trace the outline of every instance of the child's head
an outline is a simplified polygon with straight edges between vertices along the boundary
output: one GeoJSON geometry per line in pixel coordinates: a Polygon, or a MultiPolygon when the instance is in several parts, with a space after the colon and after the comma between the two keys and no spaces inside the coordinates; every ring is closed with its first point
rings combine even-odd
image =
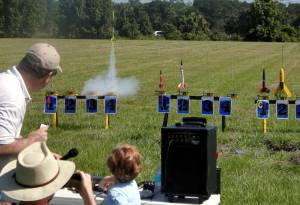
{"type": "Polygon", "coordinates": [[[135,147],[131,145],[127,144],[121,144],[116,147],[108,158],[107,160],[107,164],[112,174],[116,177],[118,181],[123,182],[127,182],[132,180],[138,176],[138,175],[141,171],[141,156],[135,147]]]}

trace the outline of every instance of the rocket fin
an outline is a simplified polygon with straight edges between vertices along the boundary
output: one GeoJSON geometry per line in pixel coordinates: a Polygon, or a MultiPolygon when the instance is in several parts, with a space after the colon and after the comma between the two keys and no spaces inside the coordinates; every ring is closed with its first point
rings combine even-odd
{"type": "Polygon", "coordinates": [[[283,92],[284,91],[286,93],[287,97],[292,97],[292,93],[291,92],[287,86],[287,85],[284,84],[283,92]]]}
{"type": "Polygon", "coordinates": [[[275,95],[276,97],[280,96],[281,91],[282,92],[286,94],[286,97],[292,97],[292,93],[291,92],[285,83],[283,86],[283,90],[281,90],[280,86],[277,87],[275,91],[275,95]]]}

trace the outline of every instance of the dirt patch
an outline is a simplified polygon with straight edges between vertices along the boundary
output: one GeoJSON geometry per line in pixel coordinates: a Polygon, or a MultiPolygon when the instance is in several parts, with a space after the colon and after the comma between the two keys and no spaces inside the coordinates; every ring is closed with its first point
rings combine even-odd
{"type": "Polygon", "coordinates": [[[277,143],[275,143],[268,139],[264,139],[266,140],[263,140],[263,144],[266,145],[269,150],[274,151],[283,151],[292,152],[298,150],[298,148],[296,144],[291,142],[283,142],[279,144],[277,143]]]}
{"type": "Polygon", "coordinates": [[[300,151],[299,150],[297,151],[293,154],[289,160],[291,162],[296,165],[300,165],[300,151]]]}

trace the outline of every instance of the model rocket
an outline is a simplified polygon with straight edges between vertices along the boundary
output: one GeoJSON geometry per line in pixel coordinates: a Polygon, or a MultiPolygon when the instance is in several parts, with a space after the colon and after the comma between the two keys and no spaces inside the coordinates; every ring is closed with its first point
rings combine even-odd
{"type": "Polygon", "coordinates": [[[292,93],[291,92],[287,86],[284,81],[285,81],[284,70],[282,67],[280,70],[280,76],[279,74],[280,79],[279,84],[276,90],[275,91],[275,96],[278,97],[282,97],[280,96],[284,93],[286,96],[287,97],[292,97],[292,93]]]}
{"type": "Polygon", "coordinates": [[[183,63],[181,59],[180,71],[181,77],[181,81],[178,86],[180,92],[181,91],[182,91],[186,89],[187,87],[187,85],[184,80],[184,76],[183,63]]]}
{"type": "Polygon", "coordinates": [[[260,89],[260,93],[269,93],[270,91],[270,89],[266,87],[265,72],[264,68],[263,70],[262,81],[262,87],[260,89]]]}
{"type": "Polygon", "coordinates": [[[165,85],[164,78],[162,74],[162,70],[160,70],[160,76],[159,91],[162,93],[166,92],[165,91],[165,85]]]}
{"type": "Polygon", "coordinates": [[[115,18],[114,9],[112,12],[113,21],[112,32],[112,36],[111,41],[113,44],[116,40],[115,35],[115,27],[114,29],[115,22],[115,18]]]}

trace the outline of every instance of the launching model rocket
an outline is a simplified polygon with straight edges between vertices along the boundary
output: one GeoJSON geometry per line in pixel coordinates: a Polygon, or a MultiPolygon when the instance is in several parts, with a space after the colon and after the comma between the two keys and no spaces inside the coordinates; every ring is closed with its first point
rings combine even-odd
{"type": "Polygon", "coordinates": [[[179,92],[184,91],[187,87],[187,85],[184,80],[184,74],[183,63],[181,59],[180,71],[181,77],[181,81],[178,86],[179,90],[179,92]]]}
{"type": "Polygon", "coordinates": [[[116,40],[115,35],[115,27],[114,29],[115,22],[115,18],[114,9],[112,12],[113,21],[112,32],[112,36],[111,41],[113,44],[116,40]]]}
{"type": "Polygon", "coordinates": [[[266,87],[265,72],[264,68],[263,70],[262,81],[262,87],[260,89],[260,93],[269,93],[270,91],[270,89],[266,87]]]}
{"type": "Polygon", "coordinates": [[[287,86],[284,81],[285,80],[284,77],[285,79],[284,74],[284,70],[282,67],[280,70],[280,76],[279,74],[280,79],[279,84],[276,90],[275,91],[275,96],[277,97],[281,97],[283,93],[287,96],[285,97],[292,97],[292,93],[291,92],[287,86]]]}

